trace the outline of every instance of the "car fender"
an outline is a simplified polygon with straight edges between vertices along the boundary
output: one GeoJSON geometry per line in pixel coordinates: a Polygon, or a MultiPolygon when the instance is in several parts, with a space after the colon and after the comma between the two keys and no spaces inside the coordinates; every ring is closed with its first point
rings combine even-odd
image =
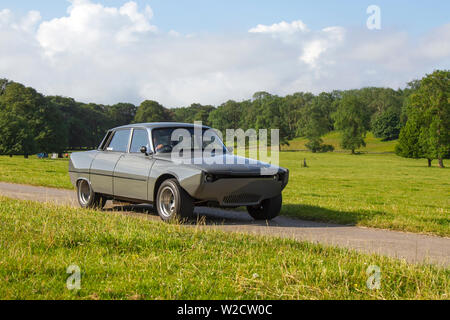
{"type": "Polygon", "coordinates": [[[71,182],[75,188],[78,181],[82,178],[86,180],[90,183],[90,171],[92,163],[98,153],[95,151],[89,151],[87,152],[82,152],[72,153],[70,157],[69,164],[69,173],[71,182]]]}
{"type": "Polygon", "coordinates": [[[148,183],[148,196],[150,201],[154,201],[155,188],[156,183],[161,176],[169,175],[175,177],[180,185],[190,196],[195,197],[196,191],[200,187],[201,183],[201,178],[203,174],[201,170],[194,168],[190,168],[185,166],[162,160],[156,160],[156,161],[151,170],[148,183]]]}

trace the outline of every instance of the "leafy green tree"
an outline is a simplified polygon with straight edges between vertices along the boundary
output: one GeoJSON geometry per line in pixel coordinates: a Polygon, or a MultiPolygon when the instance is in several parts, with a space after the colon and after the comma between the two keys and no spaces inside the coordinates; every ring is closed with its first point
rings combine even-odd
{"type": "Polygon", "coordinates": [[[2,106],[2,126],[3,131],[10,139],[6,142],[2,142],[3,145],[2,150],[6,153],[20,153],[25,155],[25,157],[36,152],[58,152],[63,151],[67,143],[66,140],[67,135],[64,131],[65,127],[61,115],[56,107],[49,103],[45,97],[34,90],[17,83],[9,83],[0,97],[0,102],[2,106]],[[32,144],[29,137],[33,137],[34,142],[32,144]],[[18,147],[18,143],[22,144],[21,148],[18,147]],[[21,124],[25,127],[20,128],[21,124]]]}
{"type": "Polygon", "coordinates": [[[13,155],[21,154],[28,158],[28,155],[35,153],[37,149],[33,131],[28,120],[26,104],[31,102],[30,98],[21,104],[20,99],[21,94],[25,87],[19,84],[2,79],[1,83],[0,94],[0,154],[13,155]]]}
{"type": "Polygon", "coordinates": [[[351,92],[347,92],[343,96],[334,115],[336,129],[342,131],[342,136],[341,145],[343,149],[351,150],[352,154],[355,154],[355,150],[366,145],[364,139],[368,130],[366,126],[368,116],[364,109],[364,105],[358,96],[351,92]]]}
{"type": "Polygon", "coordinates": [[[27,120],[23,117],[14,113],[9,110],[0,102],[0,135],[1,139],[0,144],[0,154],[9,155],[25,155],[25,157],[36,152],[37,148],[33,132],[29,129],[27,120]]]}
{"type": "Polygon", "coordinates": [[[283,98],[274,95],[272,96],[268,96],[261,101],[260,111],[256,117],[256,129],[268,129],[269,136],[268,141],[271,141],[271,129],[279,129],[279,136],[281,145],[289,145],[289,139],[290,135],[288,123],[284,121],[283,108],[283,98]]]}
{"type": "Polygon", "coordinates": [[[109,123],[108,112],[108,107],[103,105],[94,104],[93,102],[88,104],[80,104],[81,112],[82,110],[81,120],[88,131],[85,142],[87,144],[84,146],[93,149],[97,147],[104,136],[107,130],[110,129],[109,123]]]}
{"type": "Polygon", "coordinates": [[[140,106],[138,107],[134,121],[136,123],[159,122],[169,122],[173,120],[171,112],[156,101],[147,100],[142,102],[140,106]]]}
{"type": "MultiPolygon", "coordinates": [[[[359,97],[366,111],[369,115],[369,118],[366,118],[370,121],[371,117],[382,114],[390,109],[400,112],[403,102],[404,98],[401,91],[396,91],[390,88],[381,88],[369,87],[356,90],[350,90],[353,92],[359,97]]],[[[367,123],[367,127],[369,128],[370,123],[367,123]]]]}
{"type": "Polygon", "coordinates": [[[136,116],[137,108],[135,105],[128,103],[118,103],[107,108],[107,115],[109,119],[110,123],[110,127],[117,127],[125,125],[132,123],[136,116]]]}
{"type": "Polygon", "coordinates": [[[86,122],[84,121],[85,117],[84,110],[81,108],[82,104],[77,102],[73,99],[59,96],[48,96],[47,99],[48,101],[59,109],[62,115],[63,121],[67,127],[67,143],[66,150],[79,150],[89,145],[90,137],[91,133],[88,127],[86,122]]]}
{"type": "Polygon", "coordinates": [[[446,70],[438,70],[433,73],[425,77],[421,80],[420,85],[415,92],[410,97],[408,113],[408,121],[401,133],[397,153],[405,157],[411,157],[424,158],[428,159],[430,165],[432,159],[438,159],[439,167],[444,168],[443,159],[448,159],[450,155],[450,103],[449,99],[450,83],[450,71],[446,70]],[[412,150],[420,150],[420,152],[413,153],[412,150]]]}
{"type": "Polygon", "coordinates": [[[40,96],[40,103],[36,121],[36,125],[34,129],[35,133],[35,139],[38,151],[40,152],[51,153],[53,152],[61,154],[66,150],[68,143],[68,125],[64,122],[64,118],[62,113],[58,107],[50,102],[42,96],[40,96]]]}
{"type": "Polygon", "coordinates": [[[409,114],[409,118],[406,124],[402,129],[400,133],[398,143],[396,146],[395,151],[397,155],[407,158],[419,159],[426,158],[428,161],[428,166],[431,167],[432,162],[433,158],[427,157],[426,148],[423,147],[420,142],[421,128],[423,126],[424,120],[416,108],[411,108],[408,113],[409,114]]]}
{"type": "Polygon", "coordinates": [[[209,120],[209,115],[215,108],[209,105],[205,106],[198,104],[193,104],[188,107],[177,108],[173,110],[174,118],[175,121],[185,123],[193,123],[196,121],[201,121],[205,125],[210,125],[209,120]]]}
{"type": "Polygon", "coordinates": [[[292,121],[286,121],[286,109],[288,109],[288,114],[290,114],[297,118],[295,114],[294,107],[284,103],[285,99],[275,95],[272,95],[266,92],[258,92],[253,95],[253,101],[244,101],[240,103],[240,113],[242,116],[241,124],[243,129],[253,128],[257,130],[262,129],[268,129],[268,141],[271,142],[271,129],[279,129],[280,144],[289,144],[289,139],[291,135],[293,136],[296,134],[290,132],[289,127],[293,125],[292,121]]]}
{"type": "Polygon", "coordinates": [[[329,150],[332,150],[331,146],[324,146],[321,137],[325,134],[329,132],[332,126],[331,113],[333,109],[333,104],[334,100],[331,94],[323,93],[318,96],[313,98],[311,102],[309,103],[302,109],[299,124],[298,133],[308,139],[306,146],[309,149],[313,152],[321,152],[329,150]]]}
{"type": "Polygon", "coordinates": [[[243,122],[243,111],[239,102],[229,100],[210,113],[208,120],[211,125],[215,128],[221,130],[225,134],[225,129],[235,129],[242,128],[243,122]]]}
{"type": "Polygon", "coordinates": [[[286,139],[292,139],[296,137],[299,130],[299,126],[301,126],[301,120],[303,115],[302,111],[311,101],[314,97],[314,94],[308,93],[299,92],[292,95],[289,95],[283,98],[281,102],[280,109],[283,121],[286,127],[286,139]]]}
{"type": "Polygon", "coordinates": [[[384,141],[388,141],[398,139],[401,128],[400,114],[400,110],[396,111],[392,107],[383,113],[379,114],[373,118],[371,127],[375,137],[380,138],[384,141]]]}
{"type": "Polygon", "coordinates": [[[252,97],[254,101],[260,100],[264,100],[268,98],[270,98],[273,96],[269,93],[264,91],[262,91],[254,93],[253,97],[252,97]]]}

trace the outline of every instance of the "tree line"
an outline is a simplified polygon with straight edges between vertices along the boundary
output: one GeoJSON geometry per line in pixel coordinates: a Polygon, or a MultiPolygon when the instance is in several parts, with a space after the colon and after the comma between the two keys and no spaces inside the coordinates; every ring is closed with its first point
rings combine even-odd
{"type": "Polygon", "coordinates": [[[449,158],[449,70],[438,71],[419,80],[412,81],[403,89],[369,87],[355,90],[324,92],[317,95],[306,92],[299,92],[282,97],[265,92],[256,92],[251,99],[240,101],[230,100],[218,106],[195,104],[190,106],[171,109],[166,108],[156,101],[146,100],[139,107],[129,103],[110,105],[78,102],[71,98],[58,96],[45,96],[32,88],[4,79],[0,81],[0,154],[10,155],[14,154],[29,155],[39,152],[49,152],[61,153],[67,150],[74,150],[95,148],[108,129],[130,123],[175,121],[189,123],[200,121],[207,125],[224,131],[229,128],[256,129],[280,129],[281,144],[288,144],[291,139],[305,136],[308,140],[307,147],[313,152],[333,151],[333,147],[323,144],[322,136],[331,131],[338,130],[342,132],[341,146],[353,153],[365,144],[366,132],[371,131],[377,137],[386,141],[400,139],[396,151],[401,156],[413,158],[437,159],[442,167],[444,159],[449,158]]]}

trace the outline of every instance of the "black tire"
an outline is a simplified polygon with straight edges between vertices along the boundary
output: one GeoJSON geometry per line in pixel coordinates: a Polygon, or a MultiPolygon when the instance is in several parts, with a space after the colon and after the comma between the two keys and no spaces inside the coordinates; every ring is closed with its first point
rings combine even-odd
{"type": "Polygon", "coordinates": [[[260,205],[256,206],[248,206],[247,209],[248,212],[252,218],[258,221],[265,220],[271,220],[278,216],[281,210],[282,204],[282,194],[273,198],[264,200],[260,205]]]}
{"type": "Polygon", "coordinates": [[[89,182],[85,180],[80,180],[77,184],[77,198],[79,203],[82,208],[89,209],[103,209],[106,203],[107,199],[103,196],[94,192],[89,182]]]}
{"type": "Polygon", "coordinates": [[[155,206],[159,215],[163,221],[182,220],[188,218],[192,216],[194,211],[194,207],[193,200],[185,190],[181,188],[176,179],[168,179],[163,182],[160,186],[156,197],[155,206]]]}

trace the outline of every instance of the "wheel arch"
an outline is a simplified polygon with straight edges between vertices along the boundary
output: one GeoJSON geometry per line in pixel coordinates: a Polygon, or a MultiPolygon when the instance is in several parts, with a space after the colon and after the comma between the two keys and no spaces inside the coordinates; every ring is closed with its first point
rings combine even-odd
{"type": "Polygon", "coordinates": [[[89,179],[85,177],[79,177],[76,179],[76,183],[75,186],[78,187],[79,182],[82,181],[86,181],[89,185],[92,190],[93,190],[92,185],[89,179]]]}
{"type": "Polygon", "coordinates": [[[167,180],[171,179],[175,179],[179,182],[178,178],[175,174],[171,173],[165,173],[158,177],[158,178],[155,183],[153,193],[153,199],[155,203],[158,191],[162,183],[167,180]]]}
{"type": "Polygon", "coordinates": [[[93,194],[95,194],[95,192],[89,179],[85,177],[78,177],[76,180],[75,185],[77,194],[77,198],[79,196],[78,191],[78,189],[80,182],[84,181],[88,183],[89,187],[93,194]]]}

